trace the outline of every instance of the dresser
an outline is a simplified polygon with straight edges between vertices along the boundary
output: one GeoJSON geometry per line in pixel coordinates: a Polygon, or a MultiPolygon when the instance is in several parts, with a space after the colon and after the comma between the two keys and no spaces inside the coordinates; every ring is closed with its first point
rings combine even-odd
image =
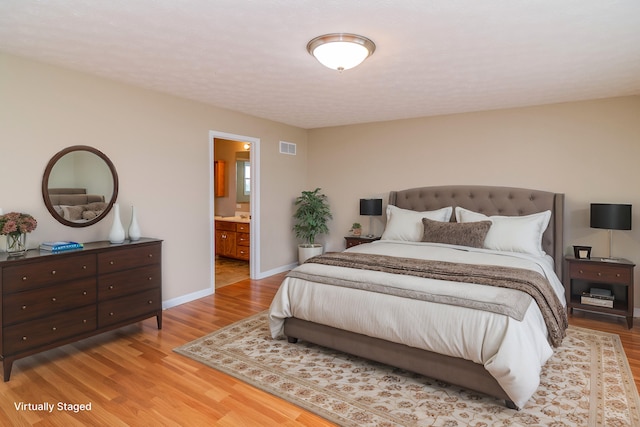
{"type": "Polygon", "coordinates": [[[0,311],[0,353],[3,363],[4,381],[9,381],[13,362],[24,357],[155,316],[158,329],[162,328],[161,263],[161,240],[144,238],[137,241],[114,245],[107,242],[92,242],[84,245],[84,249],[58,253],[54,253],[38,250],[29,250],[24,257],[10,258],[5,254],[0,254],[0,311]]]}
{"type": "Polygon", "coordinates": [[[250,258],[250,224],[245,222],[238,222],[222,220],[215,220],[215,248],[216,255],[248,261],[250,258]]]}

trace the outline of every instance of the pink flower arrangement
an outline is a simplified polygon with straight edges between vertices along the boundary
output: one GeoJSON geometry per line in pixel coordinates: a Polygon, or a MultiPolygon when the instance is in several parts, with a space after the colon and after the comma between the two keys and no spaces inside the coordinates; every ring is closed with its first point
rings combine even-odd
{"type": "Polygon", "coordinates": [[[22,213],[11,212],[0,216],[0,235],[12,235],[31,232],[35,230],[37,226],[37,221],[31,215],[22,213]]]}

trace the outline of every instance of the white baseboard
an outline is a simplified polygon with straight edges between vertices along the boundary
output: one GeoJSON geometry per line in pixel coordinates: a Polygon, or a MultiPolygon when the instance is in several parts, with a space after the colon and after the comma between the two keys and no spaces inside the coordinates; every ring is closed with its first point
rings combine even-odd
{"type": "Polygon", "coordinates": [[[162,305],[163,309],[167,309],[176,306],[193,301],[200,298],[211,295],[214,293],[213,289],[203,289],[205,290],[198,291],[169,300],[163,301],[162,305]]]}
{"type": "Polygon", "coordinates": [[[294,263],[287,265],[283,266],[270,270],[264,272],[260,272],[256,278],[254,279],[262,279],[277,274],[288,271],[298,266],[298,263],[294,263]]]}

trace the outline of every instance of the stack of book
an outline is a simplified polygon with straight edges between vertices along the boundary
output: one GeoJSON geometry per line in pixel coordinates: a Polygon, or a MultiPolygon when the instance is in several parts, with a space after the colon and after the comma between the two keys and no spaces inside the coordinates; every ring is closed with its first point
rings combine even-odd
{"type": "Polygon", "coordinates": [[[40,249],[43,250],[53,252],[60,252],[64,251],[82,249],[84,244],[75,242],[67,241],[57,241],[55,242],[44,242],[40,245],[40,249]]]}
{"type": "Polygon", "coordinates": [[[591,288],[588,292],[584,292],[581,297],[581,303],[583,304],[596,306],[609,308],[613,308],[614,300],[614,296],[610,290],[603,289],[597,288],[591,288]]]}

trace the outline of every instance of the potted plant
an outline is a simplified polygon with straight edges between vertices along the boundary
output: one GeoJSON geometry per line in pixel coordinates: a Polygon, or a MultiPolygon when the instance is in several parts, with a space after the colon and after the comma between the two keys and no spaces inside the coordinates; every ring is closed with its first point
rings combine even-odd
{"type": "Polygon", "coordinates": [[[353,223],[351,231],[354,236],[360,236],[362,232],[362,228],[361,224],[356,222],[357,223],[353,223]]]}
{"type": "Polygon", "coordinates": [[[293,228],[297,238],[301,239],[305,242],[298,245],[299,263],[303,263],[306,259],[323,253],[323,245],[315,243],[316,236],[329,232],[327,223],[332,217],[326,195],[320,192],[320,187],[312,191],[303,191],[300,196],[295,199],[296,210],[293,216],[296,222],[293,228]]]}

